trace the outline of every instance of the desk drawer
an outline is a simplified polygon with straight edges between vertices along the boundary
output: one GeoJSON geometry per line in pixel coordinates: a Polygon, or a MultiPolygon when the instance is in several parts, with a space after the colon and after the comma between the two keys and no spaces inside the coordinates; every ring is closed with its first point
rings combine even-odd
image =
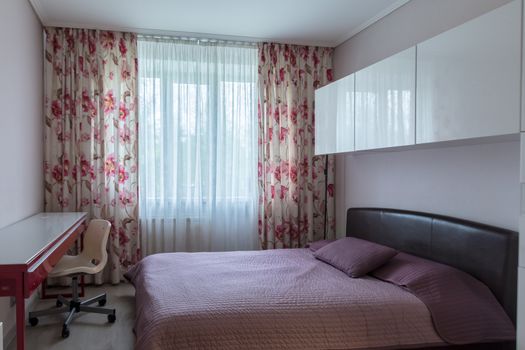
{"type": "Polygon", "coordinates": [[[49,261],[45,261],[40,265],[39,265],[37,269],[32,272],[28,272],[26,275],[25,286],[25,298],[31,295],[33,291],[37,289],[42,282],[46,279],[49,273],[53,268],[56,264],[56,262],[52,265],[49,261]]]}
{"type": "Polygon", "coordinates": [[[15,279],[9,279],[5,278],[7,279],[0,279],[0,297],[9,296],[14,296],[15,294],[16,287],[16,283],[15,279]]]}

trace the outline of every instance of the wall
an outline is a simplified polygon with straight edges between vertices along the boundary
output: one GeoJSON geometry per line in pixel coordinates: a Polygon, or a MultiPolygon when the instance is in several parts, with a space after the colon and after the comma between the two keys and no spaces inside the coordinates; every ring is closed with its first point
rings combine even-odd
{"type": "MultiPolygon", "coordinates": [[[[27,0],[1,0],[0,5],[0,88],[1,123],[0,130],[0,228],[43,210],[43,176],[42,172],[43,154],[43,124],[42,119],[43,82],[42,27],[27,0]]],[[[0,321],[4,322],[4,335],[8,337],[13,335],[13,328],[15,320],[14,309],[9,307],[9,298],[0,298],[0,321]]],[[[2,245],[10,242],[1,242],[2,245]]]]}
{"type": "Polygon", "coordinates": [[[460,217],[517,230],[520,209],[519,174],[520,150],[518,141],[474,145],[393,152],[361,153],[347,156],[345,199],[346,207],[367,206],[376,206],[416,210],[460,217]]]}
{"type": "MultiPolygon", "coordinates": [[[[519,141],[501,143],[391,152],[338,155],[336,159],[336,194],[343,194],[336,197],[336,219],[338,235],[344,235],[346,208],[353,206],[389,207],[430,212],[454,216],[517,230],[519,209],[519,141]]],[[[367,28],[336,48],[334,55],[334,66],[336,80],[358,70],[509,2],[509,0],[413,0],[367,28]]]]}

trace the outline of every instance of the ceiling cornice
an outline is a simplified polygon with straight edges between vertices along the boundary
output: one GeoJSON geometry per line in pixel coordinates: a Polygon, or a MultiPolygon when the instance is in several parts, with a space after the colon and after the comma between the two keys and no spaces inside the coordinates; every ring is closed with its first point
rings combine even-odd
{"type": "Polygon", "coordinates": [[[45,20],[44,16],[45,12],[40,4],[39,0],[28,0],[33,9],[34,12],[40,21],[43,27],[45,24],[45,20]]]}
{"type": "Polygon", "coordinates": [[[357,34],[365,29],[388,15],[399,8],[411,1],[412,0],[398,0],[390,6],[378,13],[367,21],[363,23],[349,32],[345,35],[340,37],[338,40],[334,41],[333,46],[338,46],[350,39],[357,34]]]}

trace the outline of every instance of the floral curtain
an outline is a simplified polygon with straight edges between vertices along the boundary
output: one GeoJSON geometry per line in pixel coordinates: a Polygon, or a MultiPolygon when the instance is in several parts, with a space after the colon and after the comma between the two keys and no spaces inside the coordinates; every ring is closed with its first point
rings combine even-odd
{"type": "Polygon", "coordinates": [[[100,283],[104,281],[118,284],[127,266],[136,262],[140,256],[138,233],[137,178],[137,150],[136,85],[137,67],[135,34],[83,29],[45,28],[45,139],[44,143],[45,211],[87,211],[90,218],[102,218],[110,221],[112,225],[108,246],[109,259],[104,276],[96,276],[95,282],[100,283]]]}
{"type": "Polygon", "coordinates": [[[268,43],[264,43],[259,45],[259,109],[258,113],[259,127],[259,234],[262,249],[303,247],[310,241],[335,237],[334,193],[334,156],[314,156],[314,91],[332,80],[332,61],[333,49],[327,48],[268,43]]]}

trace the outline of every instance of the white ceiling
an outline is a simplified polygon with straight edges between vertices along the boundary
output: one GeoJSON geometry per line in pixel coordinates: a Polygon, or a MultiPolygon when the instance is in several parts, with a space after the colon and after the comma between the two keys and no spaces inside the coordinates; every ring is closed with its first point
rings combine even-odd
{"type": "Polygon", "coordinates": [[[47,26],[75,27],[127,31],[133,31],[146,34],[166,34],[238,40],[269,41],[308,45],[336,46],[371,24],[404,4],[410,0],[176,0],[29,0],[35,9],[43,24],[47,26]]]}

